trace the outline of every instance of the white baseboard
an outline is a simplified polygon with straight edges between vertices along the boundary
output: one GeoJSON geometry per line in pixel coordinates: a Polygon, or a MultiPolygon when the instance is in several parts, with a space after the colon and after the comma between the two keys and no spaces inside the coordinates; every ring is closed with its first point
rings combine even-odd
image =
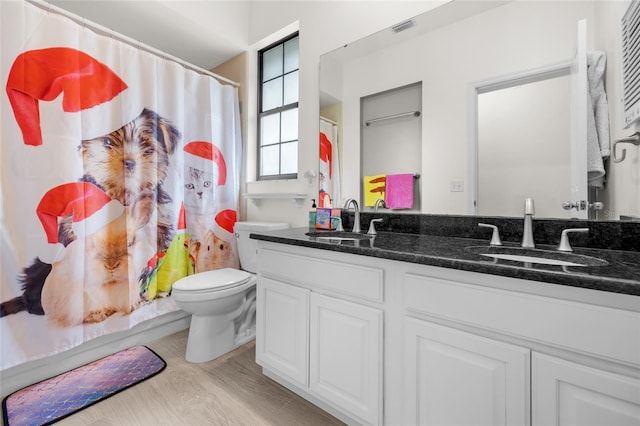
{"type": "Polygon", "coordinates": [[[3,398],[13,392],[24,387],[70,370],[135,345],[141,345],[185,329],[189,327],[191,315],[185,312],[178,310],[141,323],[128,330],[114,333],[97,338],[64,352],[34,361],[29,362],[7,369],[0,371],[0,394],[3,398]]]}

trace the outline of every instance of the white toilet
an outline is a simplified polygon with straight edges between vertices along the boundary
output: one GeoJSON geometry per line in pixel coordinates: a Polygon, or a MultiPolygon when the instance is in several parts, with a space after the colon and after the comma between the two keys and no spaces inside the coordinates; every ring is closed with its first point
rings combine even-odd
{"type": "Polygon", "coordinates": [[[240,261],[241,270],[228,268],[197,273],[178,280],[172,286],[172,297],[181,309],[192,314],[185,358],[188,362],[200,363],[212,360],[247,342],[255,337],[255,298],[257,241],[249,238],[250,233],[256,231],[269,231],[289,228],[288,223],[272,222],[236,222],[234,228],[240,261]]]}

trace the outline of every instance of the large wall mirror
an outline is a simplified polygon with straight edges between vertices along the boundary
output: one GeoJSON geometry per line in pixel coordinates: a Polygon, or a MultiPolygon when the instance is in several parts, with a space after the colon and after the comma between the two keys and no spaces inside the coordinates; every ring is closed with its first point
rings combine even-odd
{"type": "MultiPolygon", "coordinates": [[[[576,84],[586,84],[573,76],[578,49],[604,52],[607,58],[606,81],[612,149],[615,138],[634,133],[640,126],[637,122],[625,130],[622,125],[620,77],[619,20],[629,1],[520,1],[452,1],[405,22],[323,55],[320,61],[320,116],[332,123],[333,152],[331,156],[334,169],[331,189],[333,205],[339,206],[339,199],[356,198],[365,206],[364,176],[393,172],[367,162],[371,155],[362,136],[377,129],[366,126],[362,101],[406,87],[421,87],[420,112],[408,118],[396,113],[413,112],[413,106],[399,107],[386,116],[399,116],[393,126],[419,121],[418,148],[409,153],[414,162],[409,166],[418,177],[417,211],[434,214],[521,216],[525,197],[533,197],[536,202],[536,216],[552,218],[587,218],[603,220],[640,220],[640,148],[628,148],[625,161],[616,164],[604,155],[601,162],[606,172],[603,186],[588,186],[586,134],[576,133],[576,126],[586,128],[586,116],[577,126],[575,116],[584,115],[575,99],[588,96],[576,84]],[[514,75],[527,76],[519,83],[493,89],[483,83],[514,75]],[[577,179],[575,161],[580,163],[577,179]],[[575,144],[575,137],[582,138],[581,144],[575,144]],[[470,93],[477,92],[473,103],[470,93]],[[583,41],[579,42],[581,25],[583,41]]],[[[405,131],[397,131],[394,136],[384,135],[389,146],[405,147],[405,131]]],[[[321,146],[321,171],[329,166],[323,164],[321,146]]]]}

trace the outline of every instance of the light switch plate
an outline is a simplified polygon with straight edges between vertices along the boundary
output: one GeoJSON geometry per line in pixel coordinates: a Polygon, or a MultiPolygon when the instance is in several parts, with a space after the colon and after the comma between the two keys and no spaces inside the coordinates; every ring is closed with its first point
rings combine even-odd
{"type": "Polygon", "coordinates": [[[464,185],[463,181],[455,180],[454,180],[450,182],[450,192],[463,192],[464,190],[464,185]]]}

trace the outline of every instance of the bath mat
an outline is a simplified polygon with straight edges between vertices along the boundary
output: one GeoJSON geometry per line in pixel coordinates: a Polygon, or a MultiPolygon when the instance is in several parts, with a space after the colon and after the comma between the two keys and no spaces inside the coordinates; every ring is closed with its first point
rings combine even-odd
{"type": "Polygon", "coordinates": [[[53,423],[145,380],[161,372],[166,366],[165,361],[150,349],[144,346],[135,346],[54,377],[29,386],[15,392],[4,398],[2,402],[4,426],[33,425],[44,425],[53,423]]]}

